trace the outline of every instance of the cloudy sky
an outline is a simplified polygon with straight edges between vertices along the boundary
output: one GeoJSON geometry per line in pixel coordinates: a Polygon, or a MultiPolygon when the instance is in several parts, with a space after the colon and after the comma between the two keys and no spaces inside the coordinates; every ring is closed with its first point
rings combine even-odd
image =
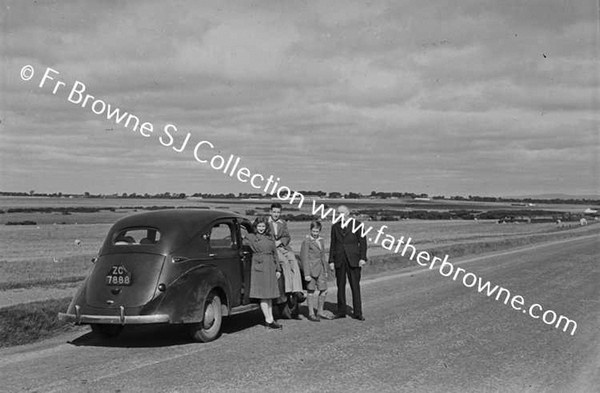
{"type": "Polygon", "coordinates": [[[127,192],[255,192],[254,188],[194,160],[193,145],[205,139],[216,147],[202,149],[204,156],[235,154],[251,172],[278,177],[289,188],[349,192],[394,191],[449,195],[509,195],[559,193],[600,195],[600,113],[598,4],[595,0],[461,1],[264,1],[214,2],[22,1],[4,1],[0,14],[0,191],[123,193],[127,192]],[[86,85],[86,93],[152,124],[155,129],[149,138],[91,111],[67,100],[76,80],[86,85]],[[167,123],[178,128],[172,147],[162,146],[159,139],[167,123]],[[39,84],[48,66],[60,73],[40,89],[39,84]],[[21,68],[30,64],[35,72],[29,81],[21,79],[21,68]],[[179,154],[173,150],[190,133],[189,146],[179,154]],[[66,83],[53,94],[55,80],[66,83]]]}

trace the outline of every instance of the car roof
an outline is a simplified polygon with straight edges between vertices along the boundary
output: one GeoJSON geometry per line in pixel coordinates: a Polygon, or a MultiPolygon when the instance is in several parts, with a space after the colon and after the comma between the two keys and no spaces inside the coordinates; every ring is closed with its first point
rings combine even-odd
{"type": "Polygon", "coordinates": [[[246,219],[239,214],[228,211],[207,209],[177,208],[173,209],[159,210],[135,214],[122,218],[115,224],[122,228],[133,226],[147,226],[172,227],[170,226],[184,227],[192,225],[197,228],[199,223],[206,223],[223,218],[237,218],[246,219]]]}
{"type": "Polygon", "coordinates": [[[113,225],[104,244],[105,247],[113,248],[111,238],[114,234],[127,228],[146,227],[157,228],[161,233],[161,245],[157,245],[157,249],[165,252],[187,242],[200,231],[205,229],[208,225],[216,220],[221,219],[234,218],[240,221],[248,221],[246,218],[239,214],[229,211],[208,209],[176,208],[177,209],[159,210],[130,215],[119,220],[113,225]]]}

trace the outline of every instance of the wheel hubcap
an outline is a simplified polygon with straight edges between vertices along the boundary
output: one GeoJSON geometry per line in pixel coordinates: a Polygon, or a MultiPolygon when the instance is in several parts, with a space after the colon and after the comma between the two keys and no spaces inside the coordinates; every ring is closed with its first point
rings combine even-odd
{"type": "Polygon", "coordinates": [[[214,304],[212,302],[206,309],[204,315],[204,320],[203,322],[204,328],[208,329],[209,328],[213,325],[215,318],[214,304]]]}

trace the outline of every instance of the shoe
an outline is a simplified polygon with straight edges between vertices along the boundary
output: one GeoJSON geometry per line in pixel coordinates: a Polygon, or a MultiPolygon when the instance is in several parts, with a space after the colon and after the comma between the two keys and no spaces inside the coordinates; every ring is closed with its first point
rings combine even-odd
{"type": "Polygon", "coordinates": [[[361,315],[352,315],[352,318],[360,321],[365,321],[365,318],[361,315]]]}
{"type": "Polygon", "coordinates": [[[330,317],[323,314],[317,314],[317,317],[321,319],[327,320],[331,320],[333,318],[330,318],[330,317]]]}
{"type": "Polygon", "coordinates": [[[266,324],[266,328],[269,329],[282,329],[282,325],[281,325],[274,321],[275,322],[269,323],[271,324],[266,324]]]}
{"type": "Polygon", "coordinates": [[[291,315],[291,319],[297,320],[301,320],[301,318],[299,314],[294,313],[292,314],[291,315]]]}
{"type": "Polygon", "coordinates": [[[334,314],[333,319],[339,319],[346,318],[346,314],[337,313],[339,314],[334,314]]]}
{"type": "Polygon", "coordinates": [[[320,322],[320,318],[318,316],[310,315],[309,314],[308,319],[309,321],[316,322],[320,322]]]}

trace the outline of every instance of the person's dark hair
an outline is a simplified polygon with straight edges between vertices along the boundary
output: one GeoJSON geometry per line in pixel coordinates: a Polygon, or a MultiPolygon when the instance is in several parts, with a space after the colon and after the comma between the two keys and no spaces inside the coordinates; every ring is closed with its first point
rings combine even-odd
{"type": "Polygon", "coordinates": [[[258,224],[263,223],[265,224],[266,228],[264,234],[267,236],[271,237],[270,227],[268,217],[266,216],[260,216],[255,219],[255,220],[252,225],[253,229],[253,231],[256,235],[258,233],[257,228],[258,224]]]}
{"type": "Polygon", "coordinates": [[[310,228],[311,230],[316,228],[320,230],[322,229],[322,225],[319,221],[315,220],[316,221],[311,221],[310,226],[310,228]]]}
{"type": "Polygon", "coordinates": [[[276,202],[271,204],[270,209],[276,208],[280,208],[278,209],[282,210],[282,206],[281,203],[276,202]]]}

